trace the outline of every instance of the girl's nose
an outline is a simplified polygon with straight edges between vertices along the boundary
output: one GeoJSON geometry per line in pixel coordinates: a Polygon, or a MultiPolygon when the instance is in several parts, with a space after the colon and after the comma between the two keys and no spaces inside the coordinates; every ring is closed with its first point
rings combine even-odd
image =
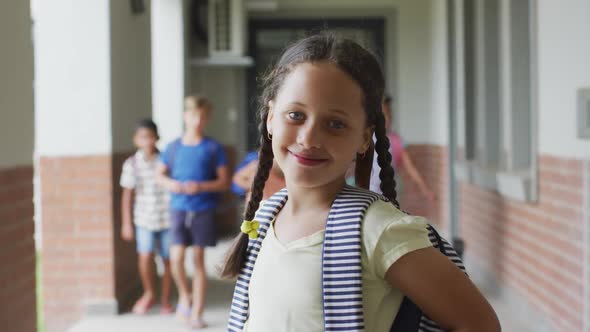
{"type": "Polygon", "coordinates": [[[320,148],[322,143],[322,134],[321,129],[319,125],[313,123],[309,123],[304,126],[300,127],[297,138],[297,143],[305,149],[320,148]]]}

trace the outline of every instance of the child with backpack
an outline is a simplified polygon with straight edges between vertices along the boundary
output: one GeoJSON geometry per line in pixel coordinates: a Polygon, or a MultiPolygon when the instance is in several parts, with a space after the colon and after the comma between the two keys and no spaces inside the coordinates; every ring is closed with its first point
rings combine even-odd
{"type": "Polygon", "coordinates": [[[492,308],[462,270],[440,251],[452,252],[452,248],[445,243],[422,218],[407,215],[400,210],[396,197],[394,176],[381,106],[384,88],[384,79],[379,64],[371,54],[353,41],[323,33],[302,39],[287,49],[273,70],[264,78],[260,114],[260,140],[259,163],[250,200],[245,211],[242,229],[227,257],[222,272],[222,277],[237,278],[227,331],[269,332],[294,331],[439,331],[443,329],[457,331],[500,331],[499,322],[492,308]],[[358,168],[369,167],[361,182],[368,185],[372,160],[372,135],[376,137],[375,149],[380,167],[382,196],[367,190],[346,185],[344,177],[351,162],[356,159],[358,168]],[[286,187],[261,204],[262,191],[275,159],[285,176],[286,187]],[[417,311],[405,310],[414,304],[417,311]]]}
{"type": "Polygon", "coordinates": [[[213,109],[211,102],[205,97],[188,95],[185,99],[184,121],[185,131],[183,135],[168,145],[160,158],[161,162],[158,169],[158,181],[172,193],[170,202],[172,239],[171,258],[173,276],[179,293],[179,299],[176,311],[177,318],[190,323],[191,328],[197,329],[206,328],[203,316],[207,286],[207,280],[204,262],[205,247],[215,246],[217,241],[215,219],[215,212],[219,203],[220,193],[229,189],[230,183],[226,157],[223,146],[215,140],[204,135],[205,127],[213,109]],[[195,273],[192,284],[192,297],[184,266],[186,247],[192,247],[195,273]]]}
{"type": "Polygon", "coordinates": [[[153,277],[153,268],[154,253],[157,249],[164,263],[164,271],[161,283],[161,313],[167,314],[173,312],[169,301],[171,280],[169,258],[169,250],[171,237],[169,227],[168,196],[164,189],[156,183],[156,170],[158,163],[159,152],[155,145],[159,138],[156,124],[150,119],[145,119],[138,122],[134,134],[133,141],[138,151],[124,162],[120,180],[120,184],[123,188],[122,201],[122,224],[121,235],[124,240],[131,241],[135,238],[137,247],[139,272],[144,292],[140,299],[133,306],[132,312],[138,314],[144,314],[155,304],[156,294],[153,277]]]}

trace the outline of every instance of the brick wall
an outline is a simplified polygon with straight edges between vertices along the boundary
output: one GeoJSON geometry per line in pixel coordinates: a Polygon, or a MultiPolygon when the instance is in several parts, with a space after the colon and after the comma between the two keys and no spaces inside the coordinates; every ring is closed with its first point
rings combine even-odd
{"type": "MultiPolygon", "coordinates": [[[[590,295],[584,287],[584,258],[590,259],[590,252],[584,256],[584,250],[590,250],[590,243],[585,243],[590,235],[584,236],[583,211],[583,171],[587,174],[586,179],[590,178],[590,165],[584,170],[582,161],[541,155],[539,162],[539,201],[535,203],[524,203],[504,198],[496,192],[465,183],[459,183],[461,234],[466,243],[466,251],[470,257],[482,263],[485,272],[514,292],[525,303],[531,303],[534,311],[540,312],[553,326],[547,330],[564,331],[583,331],[584,297],[590,304],[590,295]]],[[[403,170],[399,171],[403,180],[401,200],[402,208],[413,214],[426,216],[435,224],[442,224],[442,229],[447,229],[447,152],[445,147],[426,145],[411,145],[407,150],[421,174],[440,198],[434,208],[424,204],[424,200],[403,170]]],[[[590,201],[590,193],[585,197],[590,201]]],[[[590,286],[590,279],[585,281],[590,286]]]]}
{"type": "Polygon", "coordinates": [[[518,202],[504,198],[495,192],[489,191],[467,184],[461,186],[461,209],[462,235],[466,238],[467,251],[476,257],[498,281],[514,290],[553,324],[552,331],[582,331],[583,307],[583,264],[582,181],[582,165],[580,161],[541,156],[539,164],[539,201],[534,204],[518,202]]]}
{"type": "Polygon", "coordinates": [[[136,263],[133,245],[121,242],[119,234],[120,225],[119,208],[120,193],[118,179],[124,155],[110,156],[60,157],[42,157],[40,163],[41,195],[43,230],[43,251],[42,270],[45,325],[48,331],[62,331],[82,316],[88,305],[97,310],[111,311],[125,307],[128,298],[137,283],[136,263]]]}
{"type": "Polygon", "coordinates": [[[0,169],[0,262],[4,262],[0,266],[0,318],[0,324],[2,330],[14,332],[31,332],[36,330],[35,262],[34,226],[33,217],[34,212],[33,203],[33,170],[32,165],[14,168],[0,169]]]}

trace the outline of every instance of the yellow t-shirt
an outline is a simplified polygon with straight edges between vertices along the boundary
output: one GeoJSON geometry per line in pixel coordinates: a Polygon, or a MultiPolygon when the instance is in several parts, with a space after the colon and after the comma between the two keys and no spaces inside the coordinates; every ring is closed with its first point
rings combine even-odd
{"type": "MultiPolygon", "coordinates": [[[[243,331],[256,332],[272,332],[303,331],[310,332],[323,331],[321,268],[322,245],[324,238],[324,230],[283,245],[277,238],[271,225],[255,264],[249,287],[249,318],[243,331]]],[[[389,332],[394,319],[394,315],[399,309],[403,296],[399,290],[393,288],[384,280],[384,276],[389,267],[402,256],[412,251],[432,246],[428,238],[427,224],[423,218],[406,215],[389,203],[378,200],[367,209],[362,225],[362,257],[363,299],[365,330],[372,332],[389,332]]]]}

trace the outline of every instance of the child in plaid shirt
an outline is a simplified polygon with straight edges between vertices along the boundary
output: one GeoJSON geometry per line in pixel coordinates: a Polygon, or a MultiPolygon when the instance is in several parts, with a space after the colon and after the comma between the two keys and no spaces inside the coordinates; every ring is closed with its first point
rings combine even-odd
{"type": "Polygon", "coordinates": [[[169,302],[171,279],[169,256],[169,251],[171,239],[168,205],[168,199],[166,191],[156,183],[156,169],[159,161],[159,152],[156,147],[156,143],[159,137],[156,124],[149,119],[139,121],[133,139],[135,145],[138,149],[136,153],[124,162],[120,183],[123,188],[122,207],[122,227],[121,234],[123,239],[129,241],[136,239],[137,251],[139,255],[138,266],[144,292],[142,296],[135,304],[132,311],[137,314],[144,314],[154,305],[156,297],[152,269],[156,245],[165,267],[164,273],[162,278],[161,313],[166,314],[171,313],[173,309],[169,302]]]}

